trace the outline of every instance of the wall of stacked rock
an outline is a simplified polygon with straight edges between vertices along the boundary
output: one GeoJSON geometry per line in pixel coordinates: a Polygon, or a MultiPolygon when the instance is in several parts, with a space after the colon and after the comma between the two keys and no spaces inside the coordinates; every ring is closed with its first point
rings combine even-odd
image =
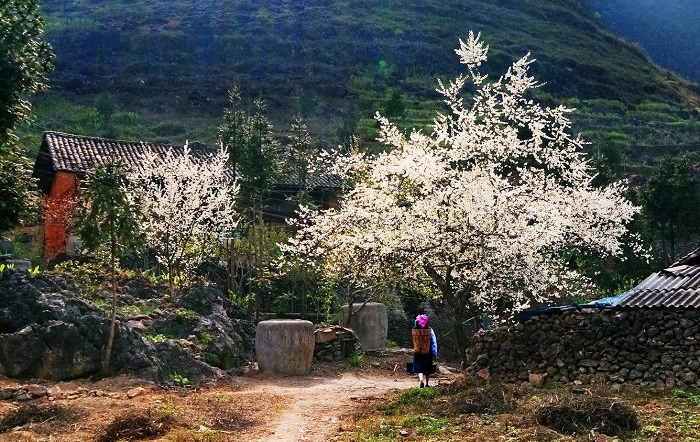
{"type": "Polygon", "coordinates": [[[472,347],[467,350],[467,374],[487,376],[509,382],[528,381],[531,375],[545,375],[546,382],[573,382],[585,384],[598,382],[676,387],[700,387],[700,310],[610,310],[584,309],[533,318],[524,323],[488,331],[482,331],[474,336],[472,347]]]}

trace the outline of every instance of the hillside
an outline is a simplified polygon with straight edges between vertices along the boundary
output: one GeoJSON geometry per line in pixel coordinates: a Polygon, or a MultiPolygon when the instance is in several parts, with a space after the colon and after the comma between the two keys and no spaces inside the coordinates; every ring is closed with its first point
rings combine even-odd
{"type": "Polygon", "coordinates": [[[285,129],[295,115],[304,115],[314,136],[324,144],[335,144],[354,132],[371,141],[376,127],[371,117],[378,110],[400,121],[403,128],[428,126],[440,105],[435,89],[437,77],[449,77],[462,70],[453,50],[470,30],[480,31],[491,46],[488,70],[497,76],[514,60],[529,52],[538,60],[533,71],[544,84],[537,97],[551,104],[563,102],[580,109],[575,128],[585,132],[590,140],[606,140],[610,132],[620,133],[626,152],[644,155],[661,138],[663,145],[694,149],[700,134],[697,109],[700,89],[670,76],[650,63],[644,53],[606,31],[581,0],[427,0],[406,2],[346,0],[327,2],[319,0],[202,0],[194,3],[182,0],[117,0],[110,2],[91,0],[45,0],[42,7],[47,20],[47,36],[57,54],[57,68],[52,77],[53,91],[36,99],[37,123],[21,133],[28,144],[35,143],[41,130],[49,129],[103,136],[178,143],[187,139],[213,143],[231,83],[239,82],[250,99],[262,96],[268,102],[267,113],[280,131],[285,129]]]}
{"type": "Polygon", "coordinates": [[[614,32],[633,42],[639,42],[656,62],[680,75],[700,83],[700,8],[695,0],[678,0],[661,2],[654,0],[588,0],[591,9],[600,14],[603,23],[614,32]]]}

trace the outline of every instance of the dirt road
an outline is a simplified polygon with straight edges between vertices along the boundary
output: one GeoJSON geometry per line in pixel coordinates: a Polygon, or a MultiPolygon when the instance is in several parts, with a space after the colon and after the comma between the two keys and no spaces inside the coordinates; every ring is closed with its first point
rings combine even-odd
{"type": "Polygon", "coordinates": [[[251,440],[263,442],[276,441],[326,441],[343,429],[343,417],[352,413],[353,409],[368,401],[380,400],[389,392],[412,387],[416,385],[412,377],[402,372],[392,376],[377,369],[375,372],[365,371],[345,372],[336,377],[324,377],[286,378],[264,383],[249,390],[245,390],[241,393],[249,398],[251,395],[272,396],[285,403],[271,419],[248,434],[251,440]]]}
{"type": "MultiPolygon", "coordinates": [[[[349,367],[345,364],[315,364],[309,376],[293,377],[271,377],[252,370],[242,376],[233,376],[200,388],[164,389],[125,377],[106,379],[98,382],[80,381],[43,385],[61,392],[54,398],[43,398],[24,401],[0,400],[0,441],[25,442],[114,442],[118,440],[193,441],[278,441],[323,442],[331,440],[353,425],[352,413],[368,403],[379,403],[392,392],[416,386],[415,378],[405,372],[404,363],[410,358],[403,353],[389,357],[368,357],[361,367],[349,367]]],[[[17,381],[0,378],[0,390],[18,388],[17,381]]],[[[437,380],[448,381],[455,375],[443,375],[437,380]]]]}

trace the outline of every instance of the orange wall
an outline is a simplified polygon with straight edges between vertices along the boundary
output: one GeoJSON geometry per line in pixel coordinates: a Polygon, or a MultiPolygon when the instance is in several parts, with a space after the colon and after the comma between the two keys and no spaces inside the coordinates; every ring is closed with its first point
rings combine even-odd
{"type": "Polygon", "coordinates": [[[66,244],[67,232],[72,216],[75,204],[74,199],[76,195],[77,183],[75,174],[67,172],[57,172],[54,177],[49,194],[45,200],[44,211],[44,257],[48,260],[55,258],[58,254],[66,252],[66,244]]]}
{"type": "Polygon", "coordinates": [[[327,208],[330,209],[334,209],[339,210],[340,208],[340,204],[338,194],[334,192],[335,193],[330,193],[326,196],[326,200],[327,208]]]}

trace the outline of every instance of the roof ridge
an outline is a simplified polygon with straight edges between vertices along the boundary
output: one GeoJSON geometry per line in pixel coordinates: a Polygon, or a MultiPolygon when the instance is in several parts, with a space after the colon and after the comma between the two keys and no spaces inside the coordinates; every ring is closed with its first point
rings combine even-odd
{"type": "Polygon", "coordinates": [[[95,140],[114,143],[129,144],[140,144],[146,146],[157,146],[178,148],[178,145],[140,140],[125,140],[114,138],[109,138],[89,135],[75,134],[59,131],[44,131],[44,137],[50,134],[60,136],[64,138],[78,139],[95,140]]]}

